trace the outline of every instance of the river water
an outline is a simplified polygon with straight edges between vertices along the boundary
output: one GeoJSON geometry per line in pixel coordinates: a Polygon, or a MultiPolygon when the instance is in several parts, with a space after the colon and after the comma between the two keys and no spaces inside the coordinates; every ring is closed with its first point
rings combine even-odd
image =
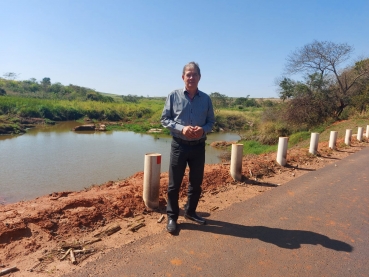
{"type": "MultiPolygon", "coordinates": [[[[74,132],[70,129],[80,124],[76,122],[63,122],[53,126],[37,127],[20,136],[0,136],[0,203],[10,203],[22,200],[28,200],[57,191],[77,191],[89,187],[94,184],[101,184],[110,180],[124,179],[139,171],[144,171],[144,158],[146,153],[158,153],[162,154],[161,172],[168,172],[171,137],[156,137],[152,135],[141,134],[125,131],[95,132],[74,132]]],[[[234,141],[239,139],[238,134],[226,133],[217,133],[208,135],[208,143],[221,140],[234,141]]],[[[222,151],[206,145],[206,164],[220,163],[219,155],[222,151]]]]}

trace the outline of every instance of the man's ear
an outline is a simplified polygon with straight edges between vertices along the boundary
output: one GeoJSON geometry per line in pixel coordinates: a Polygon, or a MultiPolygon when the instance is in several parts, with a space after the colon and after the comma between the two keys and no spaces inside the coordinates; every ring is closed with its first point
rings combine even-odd
{"type": "Polygon", "coordinates": [[[184,75],[182,75],[182,80],[184,80],[184,75]]]}

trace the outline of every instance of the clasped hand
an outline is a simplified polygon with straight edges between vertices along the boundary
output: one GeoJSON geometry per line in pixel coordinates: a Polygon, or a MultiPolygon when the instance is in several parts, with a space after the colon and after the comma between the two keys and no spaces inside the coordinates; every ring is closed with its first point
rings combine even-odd
{"type": "Polygon", "coordinates": [[[185,126],[182,131],[182,134],[188,138],[191,139],[200,139],[202,137],[203,133],[204,132],[202,127],[196,126],[195,127],[191,126],[185,126]]]}

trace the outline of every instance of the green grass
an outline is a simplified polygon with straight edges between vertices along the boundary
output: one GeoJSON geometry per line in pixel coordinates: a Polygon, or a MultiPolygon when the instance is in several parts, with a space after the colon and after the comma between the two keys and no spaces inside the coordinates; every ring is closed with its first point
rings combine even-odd
{"type": "Polygon", "coordinates": [[[263,111],[263,108],[248,107],[248,108],[243,109],[242,111],[238,110],[234,110],[224,109],[220,110],[216,115],[220,117],[226,118],[231,117],[242,117],[248,120],[253,121],[257,121],[260,117],[263,111]]]}
{"type": "MultiPolygon", "coordinates": [[[[311,132],[307,131],[298,132],[293,134],[289,136],[288,145],[289,148],[294,147],[308,148],[310,144],[311,133],[315,132],[319,133],[319,141],[329,141],[330,133],[332,131],[338,131],[338,138],[342,138],[345,137],[346,129],[352,129],[352,133],[355,134],[357,133],[358,127],[363,127],[364,134],[366,131],[366,126],[369,125],[369,119],[364,119],[351,119],[337,122],[328,126],[324,126],[324,125],[316,127],[311,132]]],[[[259,142],[251,140],[241,140],[239,143],[243,144],[243,154],[254,154],[258,155],[263,153],[276,152],[278,148],[278,144],[272,145],[264,145],[259,142]]]]}
{"type": "Polygon", "coordinates": [[[302,132],[298,132],[291,135],[290,136],[288,141],[289,145],[296,145],[302,142],[304,142],[308,140],[310,140],[311,134],[310,132],[304,131],[302,132]]]}
{"type": "Polygon", "coordinates": [[[348,120],[340,121],[333,124],[327,127],[324,131],[320,133],[319,139],[320,141],[324,140],[329,141],[330,133],[332,131],[337,131],[338,133],[338,138],[343,137],[345,137],[346,129],[352,129],[352,134],[357,134],[358,128],[359,127],[363,127],[364,134],[366,130],[366,126],[369,125],[369,119],[350,119],[348,120]]]}
{"type": "Polygon", "coordinates": [[[244,155],[249,154],[255,154],[257,155],[265,153],[273,152],[277,151],[277,145],[264,145],[256,141],[244,141],[242,140],[238,143],[243,144],[243,153],[244,155]]]}
{"type": "Polygon", "coordinates": [[[147,121],[152,121],[156,123],[160,120],[160,114],[165,101],[153,99],[143,99],[138,103],[127,103],[119,102],[107,103],[92,101],[73,101],[63,100],[30,98],[15,96],[2,96],[0,103],[0,115],[5,115],[10,114],[14,116],[29,117],[39,117],[57,121],[76,120],[86,116],[93,120],[107,120],[111,121],[144,119],[147,121]]]}
{"type": "Polygon", "coordinates": [[[338,121],[329,125],[323,125],[313,128],[310,133],[306,131],[304,132],[300,132],[292,134],[289,138],[289,147],[297,146],[298,147],[309,147],[310,143],[311,133],[316,132],[314,133],[319,133],[319,142],[325,141],[329,141],[331,131],[337,131],[338,133],[337,138],[344,138],[346,134],[346,129],[352,129],[352,134],[357,134],[358,127],[363,127],[363,132],[366,133],[366,126],[369,125],[369,119],[355,118],[353,119],[338,121]]]}
{"type": "MultiPolygon", "coordinates": [[[[324,141],[328,142],[330,138],[330,135],[331,131],[336,131],[338,132],[337,139],[340,139],[345,138],[347,129],[351,129],[352,131],[352,135],[356,135],[358,132],[358,127],[362,127],[363,129],[363,133],[365,136],[367,124],[368,126],[369,124],[369,119],[365,118],[366,119],[360,118],[354,118],[346,120],[338,121],[326,127],[323,131],[319,132],[319,140],[320,142],[324,141]]],[[[305,144],[306,148],[310,145],[308,140],[305,144]]],[[[343,146],[345,145],[341,145],[341,147],[343,146]]]]}

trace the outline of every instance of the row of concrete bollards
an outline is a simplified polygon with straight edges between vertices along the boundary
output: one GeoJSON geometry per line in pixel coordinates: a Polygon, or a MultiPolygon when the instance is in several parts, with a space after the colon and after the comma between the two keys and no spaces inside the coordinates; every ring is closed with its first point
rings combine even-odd
{"type": "MultiPolygon", "coordinates": [[[[280,137],[279,140],[277,156],[277,162],[282,166],[286,166],[287,151],[288,137],[280,137]]],[[[313,154],[313,155],[317,154],[319,138],[319,133],[312,133],[310,142],[309,153],[313,154]]],[[[329,144],[329,148],[334,149],[332,150],[336,149],[336,144],[338,135],[338,131],[331,131],[330,134],[329,144]]],[[[346,130],[345,139],[345,144],[349,146],[351,145],[352,129],[348,129],[346,130]]],[[[362,141],[363,137],[363,127],[358,127],[357,139],[358,141],[362,141]]],[[[367,125],[366,132],[366,137],[369,138],[369,125],[367,125]]]]}
{"type": "MultiPolygon", "coordinates": [[[[338,133],[337,131],[331,131],[330,136],[329,144],[329,148],[334,149],[336,148],[336,144],[338,133]]],[[[352,129],[346,129],[345,138],[344,143],[349,146],[351,145],[352,131],[352,129]]],[[[358,141],[362,141],[363,137],[363,127],[358,127],[357,138],[358,141]]],[[[369,138],[369,125],[367,125],[366,132],[366,137],[369,138]]]]}
{"type": "MultiPolygon", "coordinates": [[[[161,167],[161,154],[155,153],[149,153],[145,155],[144,175],[143,194],[143,199],[146,206],[150,209],[157,209],[159,206],[160,173],[161,167]]],[[[242,177],[243,144],[232,144],[231,155],[230,173],[232,178],[236,181],[241,181],[242,177]]],[[[276,162],[282,166],[285,166],[287,159],[288,137],[279,137],[276,162]]],[[[314,155],[317,154],[319,138],[319,133],[311,133],[309,152],[314,155]]],[[[329,148],[334,149],[336,148],[336,144],[338,133],[337,131],[330,131],[329,148]]],[[[347,129],[345,136],[345,144],[349,146],[351,145],[352,129],[347,129]]],[[[363,127],[358,127],[357,140],[362,142],[363,136],[363,127]]],[[[366,132],[366,137],[369,138],[369,125],[367,125],[366,132]]]]}

